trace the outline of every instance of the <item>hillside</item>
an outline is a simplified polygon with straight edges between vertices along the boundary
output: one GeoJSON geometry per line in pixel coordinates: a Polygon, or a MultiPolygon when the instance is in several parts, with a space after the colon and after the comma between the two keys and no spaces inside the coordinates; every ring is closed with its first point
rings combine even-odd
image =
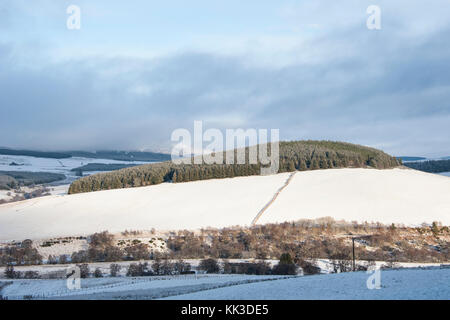
{"type": "Polygon", "coordinates": [[[433,173],[449,172],[450,170],[450,160],[428,160],[430,161],[409,162],[405,163],[405,166],[418,170],[433,173]]]}
{"type": "MultiPolygon", "coordinates": [[[[278,175],[241,177],[230,179],[216,179],[184,183],[166,183],[149,187],[121,189],[61,196],[51,196],[14,203],[0,205],[0,240],[40,239],[62,236],[86,235],[105,230],[116,232],[127,230],[165,230],[196,229],[207,227],[248,226],[285,183],[290,174],[282,173],[278,175]]],[[[337,220],[377,222],[416,225],[426,222],[440,221],[445,225],[450,225],[450,178],[408,169],[379,170],[358,168],[297,172],[271,205],[258,220],[258,224],[320,218],[330,216],[337,220]]]]}
{"type": "Polygon", "coordinates": [[[61,174],[46,172],[38,172],[16,171],[0,171],[0,190],[4,189],[7,190],[13,189],[22,186],[27,186],[37,184],[43,184],[63,180],[65,179],[65,175],[61,174]]]}
{"type": "MultiPolygon", "coordinates": [[[[107,173],[103,173],[83,178],[73,182],[69,190],[70,194],[85,192],[144,186],[154,185],[169,181],[174,182],[186,182],[190,181],[258,175],[260,174],[261,164],[249,164],[247,155],[245,164],[227,165],[223,164],[205,165],[189,165],[175,164],[170,161],[133,167],[107,173]]],[[[334,168],[361,167],[371,167],[381,169],[397,167],[400,161],[379,150],[363,146],[348,143],[327,141],[294,141],[292,142],[280,142],[279,151],[279,173],[287,172],[334,168]]],[[[248,155],[250,149],[246,148],[245,152],[248,155]]],[[[237,152],[235,149],[235,157],[237,152]]]]}

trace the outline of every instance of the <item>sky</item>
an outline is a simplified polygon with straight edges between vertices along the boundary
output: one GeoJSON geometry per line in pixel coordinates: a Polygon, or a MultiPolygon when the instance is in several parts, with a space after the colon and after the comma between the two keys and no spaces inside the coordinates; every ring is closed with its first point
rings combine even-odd
{"type": "Polygon", "coordinates": [[[193,129],[194,120],[202,120],[205,128],[232,129],[279,129],[281,140],[323,139],[352,142],[379,148],[391,154],[434,157],[450,155],[450,4],[447,0],[409,1],[357,0],[247,1],[197,0],[186,1],[22,0],[1,0],[0,5],[0,146],[45,150],[94,150],[105,149],[171,151],[171,132],[179,128],[193,129]],[[365,23],[370,15],[366,11],[370,5],[378,5],[381,11],[381,30],[370,30],[365,23]],[[71,4],[80,7],[80,29],[67,29],[67,9],[71,4]]]}

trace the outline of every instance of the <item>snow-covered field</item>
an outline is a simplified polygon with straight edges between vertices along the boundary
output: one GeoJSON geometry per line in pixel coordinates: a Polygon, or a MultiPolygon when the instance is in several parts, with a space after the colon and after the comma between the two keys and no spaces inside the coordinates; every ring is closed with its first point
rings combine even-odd
{"type": "MultiPolygon", "coordinates": [[[[174,184],[168,183],[147,187],[113,190],[71,195],[57,195],[0,205],[0,240],[40,239],[64,236],[86,235],[105,230],[116,233],[125,230],[149,230],[153,228],[160,230],[198,229],[204,227],[223,227],[236,225],[247,226],[289,177],[289,172],[275,175],[242,177],[174,184]]],[[[407,169],[376,170],[372,169],[330,169],[297,172],[290,183],[279,195],[276,200],[262,215],[258,223],[282,222],[303,219],[313,219],[327,216],[348,221],[394,223],[417,225],[439,221],[446,225],[450,225],[450,181],[448,177],[407,169]]]]}
{"type": "Polygon", "coordinates": [[[68,290],[66,280],[15,280],[7,282],[0,282],[1,294],[9,299],[156,299],[160,298],[173,299],[193,299],[212,300],[216,299],[233,300],[252,300],[275,299],[281,300],[296,299],[439,299],[450,300],[450,269],[441,268],[431,268],[427,269],[415,269],[381,270],[380,275],[381,284],[380,289],[369,289],[367,285],[368,278],[372,275],[365,272],[357,272],[297,277],[274,276],[226,275],[198,275],[130,278],[123,277],[115,278],[99,278],[81,279],[81,290],[68,290]]]}
{"type": "Polygon", "coordinates": [[[370,275],[364,272],[358,272],[322,275],[300,277],[289,279],[266,282],[254,283],[216,289],[169,297],[166,299],[193,299],[254,300],[273,299],[282,300],[299,299],[324,300],[355,299],[359,300],[370,299],[398,299],[402,300],[417,299],[450,300],[450,269],[432,269],[428,270],[416,269],[402,269],[398,270],[381,270],[381,289],[368,289],[367,280],[370,275]]]}
{"type": "Polygon", "coordinates": [[[450,225],[450,178],[414,170],[402,169],[379,170],[367,169],[337,169],[331,170],[307,171],[296,175],[291,183],[279,196],[277,200],[258,222],[261,223],[294,220],[300,218],[316,218],[326,216],[330,216],[337,220],[342,219],[348,221],[393,223],[411,225],[419,225],[424,222],[439,221],[446,225],[450,225]]]}
{"type": "Polygon", "coordinates": [[[242,275],[206,275],[199,275],[163,276],[143,277],[92,278],[81,279],[81,289],[76,290],[67,288],[67,280],[14,280],[4,287],[0,294],[9,299],[23,299],[27,296],[36,299],[153,299],[183,293],[194,292],[204,290],[208,290],[219,287],[234,286],[251,282],[256,282],[271,281],[277,279],[288,278],[288,276],[264,276],[242,275]]]}

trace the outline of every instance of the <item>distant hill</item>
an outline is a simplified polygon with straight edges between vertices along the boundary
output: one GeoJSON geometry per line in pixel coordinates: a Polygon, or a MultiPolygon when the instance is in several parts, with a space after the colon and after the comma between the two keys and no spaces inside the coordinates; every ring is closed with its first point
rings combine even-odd
{"type": "Polygon", "coordinates": [[[76,172],[80,172],[78,171],[84,172],[105,171],[112,171],[126,168],[136,166],[136,164],[113,164],[93,163],[89,163],[89,164],[75,168],[71,169],[71,171],[76,172]]]}
{"type": "Polygon", "coordinates": [[[428,159],[424,157],[408,156],[398,156],[400,157],[396,157],[402,160],[403,161],[415,161],[424,160],[428,159]]]}
{"type": "Polygon", "coordinates": [[[4,148],[0,148],[0,155],[8,155],[23,156],[27,156],[43,158],[47,158],[60,159],[69,158],[72,156],[71,155],[67,153],[51,152],[35,151],[29,150],[20,150],[4,148]]]}
{"type": "MultiPolygon", "coordinates": [[[[166,181],[177,182],[186,182],[191,181],[233,177],[259,175],[261,171],[261,164],[249,164],[246,156],[247,164],[217,164],[207,165],[175,164],[171,161],[142,165],[106,173],[101,173],[82,178],[72,183],[69,190],[71,194],[76,193],[153,185],[162,183],[166,181]]],[[[371,167],[380,169],[397,167],[402,162],[379,150],[364,146],[341,142],[325,141],[309,141],[280,142],[279,163],[279,172],[286,172],[333,168],[358,167],[371,167]]],[[[249,149],[247,147],[245,151],[248,156],[249,149]]]]}
{"type": "Polygon", "coordinates": [[[67,153],[74,157],[81,157],[99,159],[105,159],[121,161],[142,161],[147,162],[166,161],[171,159],[171,155],[169,154],[151,152],[137,151],[98,151],[94,152],[78,151],[68,151],[67,153]]]}
{"type": "Polygon", "coordinates": [[[410,162],[404,163],[405,166],[418,170],[426,172],[433,173],[450,172],[450,160],[428,160],[430,161],[410,162]]]}
{"type": "Polygon", "coordinates": [[[95,151],[97,152],[80,151],[47,152],[43,151],[23,150],[4,148],[0,148],[0,155],[28,156],[42,158],[61,159],[75,157],[80,157],[98,159],[105,159],[123,161],[130,161],[153,162],[166,161],[170,159],[170,155],[161,153],[134,151],[95,151]]]}
{"type": "Polygon", "coordinates": [[[46,172],[36,172],[14,171],[0,171],[0,190],[5,189],[7,190],[16,188],[20,186],[27,186],[35,184],[40,184],[49,183],[57,181],[63,180],[67,177],[63,174],[52,173],[46,172]]]}

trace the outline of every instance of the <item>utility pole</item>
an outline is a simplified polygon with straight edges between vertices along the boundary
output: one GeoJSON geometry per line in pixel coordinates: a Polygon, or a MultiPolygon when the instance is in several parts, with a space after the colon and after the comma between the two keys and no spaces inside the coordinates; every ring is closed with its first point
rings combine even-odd
{"type": "Polygon", "coordinates": [[[353,255],[352,267],[353,271],[356,271],[356,264],[355,247],[355,240],[358,239],[367,239],[371,238],[371,235],[364,235],[360,236],[352,237],[352,257],[353,255]]]}
{"type": "Polygon", "coordinates": [[[355,261],[355,237],[352,237],[352,247],[353,259],[353,263],[352,268],[354,272],[356,268],[355,261]]]}

